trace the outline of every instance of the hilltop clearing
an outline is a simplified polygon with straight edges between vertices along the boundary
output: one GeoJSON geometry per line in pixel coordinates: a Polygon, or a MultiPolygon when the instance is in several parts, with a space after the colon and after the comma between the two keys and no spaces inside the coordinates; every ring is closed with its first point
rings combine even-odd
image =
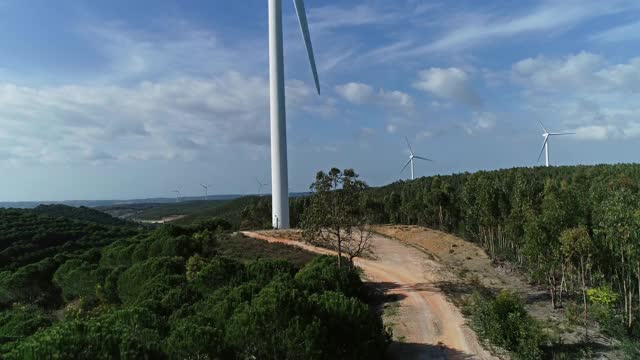
{"type": "MultiPolygon", "coordinates": [[[[452,281],[455,277],[442,265],[423,252],[400,242],[383,236],[376,235],[372,238],[373,252],[369,259],[356,259],[356,265],[362,269],[368,282],[383,291],[387,301],[386,324],[392,327],[395,341],[390,350],[394,359],[489,359],[494,358],[481,347],[474,333],[467,327],[459,310],[449,301],[438,285],[444,282],[452,281]]],[[[271,242],[284,243],[322,254],[333,254],[330,250],[316,247],[300,242],[300,232],[275,231],[245,232],[246,236],[271,242]]]]}

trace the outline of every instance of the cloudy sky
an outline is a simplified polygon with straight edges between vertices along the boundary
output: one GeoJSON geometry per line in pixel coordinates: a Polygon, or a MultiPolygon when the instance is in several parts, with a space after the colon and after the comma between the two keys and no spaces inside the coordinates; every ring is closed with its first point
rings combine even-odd
{"type": "MultiPolygon", "coordinates": [[[[535,166],[542,140],[538,118],[551,130],[578,132],[573,138],[552,139],[551,148],[553,164],[638,162],[640,141],[640,4],[637,0],[487,1],[352,0],[306,0],[323,95],[316,96],[292,2],[283,0],[284,17],[290,176],[291,191],[306,191],[316,171],[334,166],[355,168],[370,185],[382,185],[402,178],[400,172],[408,156],[403,136],[408,136],[417,154],[436,160],[432,163],[418,163],[417,176],[520,166],[535,166]]],[[[208,0],[98,1],[0,0],[0,201],[84,199],[112,199],[169,196],[174,188],[195,196],[201,192],[200,183],[213,183],[212,193],[256,193],[256,178],[270,182],[268,92],[267,0],[208,0]]]]}

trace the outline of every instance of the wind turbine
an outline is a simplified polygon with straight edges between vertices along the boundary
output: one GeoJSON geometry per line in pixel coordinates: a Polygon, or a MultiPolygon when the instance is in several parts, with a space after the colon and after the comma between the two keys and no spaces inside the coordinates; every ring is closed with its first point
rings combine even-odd
{"type": "Polygon", "coordinates": [[[204,200],[207,201],[208,199],[208,189],[213,186],[211,185],[207,185],[201,184],[201,187],[203,187],[205,191],[205,195],[204,200]]]}
{"type": "Polygon", "coordinates": [[[176,202],[180,202],[181,194],[179,190],[173,190],[175,191],[171,191],[176,194],[176,202]]]}
{"type": "Polygon", "coordinates": [[[407,137],[405,137],[406,143],[407,143],[410,154],[409,160],[408,161],[401,171],[402,174],[407,167],[407,166],[411,165],[411,179],[414,180],[414,159],[416,159],[433,162],[432,161],[432,160],[419,156],[418,156],[414,154],[411,146],[407,137]]]}
{"type": "MultiPolygon", "coordinates": [[[[272,190],[272,215],[273,227],[277,229],[284,229],[289,228],[289,208],[287,150],[286,129],[285,91],[282,18],[282,0],[268,0],[269,14],[269,54],[270,76],[270,106],[271,140],[272,190]]],[[[310,35],[305,8],[303,0],[294,0],[297,15],[306,47],[317,92],[320,94],[320,88],[313,50],[310,35]]]]}
{"type": "Polygon", "coordinates": [[[575,135],[577,133],[551,133],[547,130],[542,122],[543,121],[538,120],[544,132],[542,136],[544,137],[544,142],[540,153],[537,161],[539,162],[543,152],[546,152],[546,167],[550,166],[549,156],[550,158],[549,151],[549,138],[553,136],[575,135]]]}
{"type": "Polygon", "coordinates": [[[263,187],[264,187],[270,184],[262,183],[257,177],[256,180],[258,187],[258,195],[261,196],[262,196],[262,191],[263,187]]]}

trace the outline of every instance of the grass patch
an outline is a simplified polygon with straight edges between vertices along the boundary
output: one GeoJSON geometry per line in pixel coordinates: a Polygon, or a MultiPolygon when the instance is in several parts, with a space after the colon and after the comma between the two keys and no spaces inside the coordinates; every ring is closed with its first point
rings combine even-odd
{"type": "Polygon", "coordinates": [[[384,317],[389,319],[398,316],[400,307],[400,304],[397,302],[392,302],[390,303],[386,303],[384,306],[384,317]]]}
{"type": "Polygon", "coordinates": [[[302,267],[318,255],[296,247],[283,244],[271,243],[246,237],[238,233],[219,241],[218,248],[222,255],[239,260],[243,262],[248,262],[260,259],[280,259],[289,261],[298,267],[302,267]]]}

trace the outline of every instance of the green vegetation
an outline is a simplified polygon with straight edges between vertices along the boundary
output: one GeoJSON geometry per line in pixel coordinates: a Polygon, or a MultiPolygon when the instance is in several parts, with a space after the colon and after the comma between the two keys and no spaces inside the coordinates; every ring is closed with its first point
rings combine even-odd
{"type": "Polygon", "coordinates": [[[0,273],[0,359],[72,358],[83,359],[184,359],[188,358],[219,359],[257,358],[262,359],[383,359],[390,337],[379,316],[369,304],[368,292],[355,269],[337,267],[335,258],[319,257],[285,245],[273,245],[227,233],[233,226],[225,220],[215,219],[202,220],[191,226],[166,225],[153,229],[135,227],[125,222],[110,222],[88,209],[49,208],[44,216],[41,210],[1,210],[3,267],[0,273]]]}
{"type": "Polygon", "coordinates": [[[471,325],[478,335],[492,346],[508,351],[513,359],[532,360],[541,359],[543,355],[541,348],[544,341],[540,325],[528,315],[523,304],[517,295],[507,292],[502,292],[494,298],[489,295],[477,293],[473,296],[469,309],[472,320],[471,325]]]}
{"type": "Polygon", "coordinates": [[[83,206],[81,207],[74,207],[63,205],[39,205],[38,207],[34,208],[32,212],[37,214],[46,215],[53,217],[89,222],[97,224],[117,226],[128,225],[135,225],[113,217],[98,210],[91,209],[83,206]]]}
{"type": "Polygon", "coordinates": [[[270,204],[270,198],[254,196],[248,196],[230,200],[187,201],[172,203],[159,203],[118,205],[98,208],[101,211],[116,217],[120,217],[133,220],[145,220],[149,221],[158,220],[171,216],[184,216],[172,222],[173,224],[182,225],[189,225],[215,218],[223,219],[231,224],[235,230],[240,228],[243,210],[250,205],[257,203],[262,199],[266,199],[270,204]]]}
{"type": "MultiPolygon", "coordinates": [[[[360,209],[371,223],[383,223],[421,225],[449,232],[481,244],[494,261],[509,261],[521,269],[532,281],[548,289],[551,308],[562,308],[568,300],[582,304],[581,316],[585,334],[595,319],[611,334],[626,343],[638,343],[640,330],[640,165],[630,164],[541,168],[519,168],[496,171],[427,177],[408,182],[402,181],[384,187],[368,189],[360,198],[360,209]],[[607,316],[599,316],[589,307],[602,307],[587,297],[589,289],[608,288],[616,295],[607,316]]],[[[270,215],[268,203],[249,205],[244,212],[252,218],[243,217],[243,224],[250,226],[267,223],[270,215]]],[[[309,198],[291,200],[291,219],[293,227],[301,225],[300,216],[310,204],[309,198]]]]}
{"type": "Polygon", "coordinates": [[[410,182],[399,182],[382,188],[370,190],[362,203],[370,218],[379,223],[419,224],[454,233],[483,245],[494,260],[512,262],[529,275],[531,280],[548,289],[551,308],[563,307],[567,299],[582,302],[585,334],[591,320],[598,320],[602,326],[617,329],[608,333],[625,342],[638,343],[640,331],[640,165],[604,165],[552,168],[527,168],[423,178],[410,182]],[[608,308],[609,316],[589,316],[589,306],[600,306],[587,298],[588,290],[608,287],[616,296],[608,308]]]}
{"type": "Polygon", "coordinates": [[[308,200],[308,204],[302,216],[301,226],[303,230],[303,235],[306,241],[316,245],[336,250],[338,255],[338,268],[342,265],[343,252],[348,256],[349,266],[353,266],[353,259],[369,250],[371,233],[366,231],[367,219],[360,207],[360,199],[367,187],[366,183],[358,179],[358,175],[351,169],[340,170],[333,167],[328,173],[318,172],[316,176],[316,181],[310,186],[314,192],[308,200]]]}

